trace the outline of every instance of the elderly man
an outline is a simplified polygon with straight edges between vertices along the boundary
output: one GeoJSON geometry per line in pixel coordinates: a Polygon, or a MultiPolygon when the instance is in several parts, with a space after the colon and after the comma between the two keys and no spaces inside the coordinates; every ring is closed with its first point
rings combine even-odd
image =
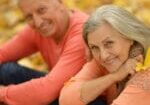
{"type": "Polygon", "coordinates": [[[87,15],[81,12],[77,11],[70,11],[66,9],[61,0],[19,0],[19,5],[29,25],[25,26],[25,28],[19,33],[15,37],[0,48],[0,64],[1,62],[0,71],[0,84],[5,85],[10,85],[8,86],[0,88],[0,102],[10,105],[46,105],[50,103],[53,104],[52,102],[58,98],[61,89],[66,81],[77,73],[85,62],[85,55],[84,42],[82,39],[82,27],[84,23],[88,17],[87,15]],[[25,57],[34,53],[39,51],[43,57],[49,68],[51,72],[46,75],[46,73],[39,72],[34,70],[21,66],[14,62],[21,58],[25,57]]]}

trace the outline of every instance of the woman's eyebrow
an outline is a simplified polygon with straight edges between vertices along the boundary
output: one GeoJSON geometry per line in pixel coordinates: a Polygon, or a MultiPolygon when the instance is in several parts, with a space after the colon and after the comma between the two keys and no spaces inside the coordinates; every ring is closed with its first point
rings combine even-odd
{"type": "Polygon", "coordinates": [[[112,38],[109,36],[107,37],[101,42],[104,43],[112,38]]]}

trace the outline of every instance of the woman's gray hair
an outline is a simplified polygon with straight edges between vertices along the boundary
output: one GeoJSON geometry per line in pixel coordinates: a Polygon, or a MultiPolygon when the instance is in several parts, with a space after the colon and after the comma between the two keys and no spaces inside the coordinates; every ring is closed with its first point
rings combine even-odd
{"type": "Polygon", "coordinates": [[[88,34],[95,31],[97,29],[101,26],[101,24],[106,22],[108,23],[115,29],[123,35],[123,37],[127,38],[128,39],[133,40],[139,43],[143,46],[145,52],[150,45],[150,28],[148,27],[129,12],[124,9],[123,8],[112,5],[104,5],[99,8],[92,14],[84,25],[83,34],[84,39],[87,45],[88,45],[88,34]]]}

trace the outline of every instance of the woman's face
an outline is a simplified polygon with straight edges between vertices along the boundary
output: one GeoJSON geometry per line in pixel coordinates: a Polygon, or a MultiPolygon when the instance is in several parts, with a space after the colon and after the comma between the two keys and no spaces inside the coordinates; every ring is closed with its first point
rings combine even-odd
{"type": "Polygon", "coordinates": [[[89,33],[88,38],[88,44],[94,58],[97,62],[106,68],[109,72],[113,72],[115,71],[127,60],[130,48],[130,47],[133,43],[133,41],[126,39],[123,37],[122,37],[123,35],[118,32],[114,29],[107,23],[103,23],[96,31],[89,33]]]}

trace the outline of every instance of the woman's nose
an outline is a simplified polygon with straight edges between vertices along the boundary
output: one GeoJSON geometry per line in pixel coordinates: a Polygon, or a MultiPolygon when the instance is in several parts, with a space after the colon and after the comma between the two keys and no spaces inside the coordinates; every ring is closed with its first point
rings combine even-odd
{"type": "Polygon", "coordinates": [[[104,61],[108,58],[109,54],[107,51],[108,50],[101,50],[100,54],[99,55],[99,56],[102,61],[104,61]]]}

